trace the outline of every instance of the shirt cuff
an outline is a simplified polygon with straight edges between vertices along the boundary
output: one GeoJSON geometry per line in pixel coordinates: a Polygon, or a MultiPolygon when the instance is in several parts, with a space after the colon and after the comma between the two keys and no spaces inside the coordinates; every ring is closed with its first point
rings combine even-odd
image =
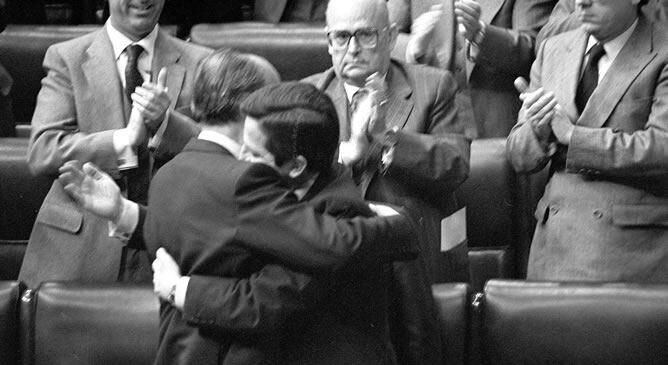
{"type": "Polygon", "coordinates": [[[149,150],[155,150],[160,144],[163,138],[163,136],[167,127],[168,122],[170,114],[170,109],[168,109],[165,114],[164,120],[163,121],[158,128],[155,134],[150,138],[148,142],[148,146],[149,150]]]}
{"type": "Polygon", "coordinates": [[[190,278],[189,276],[182,276],[176,283],[174,299],[174,304],[177,309],[183,310],[185,303],[185,299],[190,278]]]}
{"type": "Polygon", "coordinates": [[[118,238],[125,242],[128,241],[136,229],[139,221],[139,208],[138,204],[126,199],[122,199],[122,206],[121,213],[117,222],[108,221],[109,233],[109,237],[118,238]]]}
{"type": "Polygon", "coordinates": [[[137,154],[134,149],[130,144],[130,140],[128,133],[126,129],[119,129],[114,131],[113,136],[113,146],[115,151],[117,155],[117,163],[119,170],[125,170],[134,168],[138,167],[138,158],[137,154]]]}

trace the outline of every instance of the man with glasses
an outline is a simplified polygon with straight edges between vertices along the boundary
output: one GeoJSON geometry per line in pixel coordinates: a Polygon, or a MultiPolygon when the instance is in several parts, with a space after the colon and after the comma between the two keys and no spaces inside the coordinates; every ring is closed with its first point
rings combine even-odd
{"type": "Polygon", "coordinates": [[[469,170],[470,142],[463,134],[471,121],[462,119],[454,103],[456,83],[448,72],[422,66],[409,66],[389,59],[396,40],[397,29],[390,21],[385,0],[361,0],[357,1],[331,0],[326,13],[327,33],[333,68],[305,79],[328,94],[334,102],[340,123],[339,161],[353,168],[355,179],[365,199],[385,202],[405,207],[419,225],[421,257],[413,263],[394,263],[396,319],[394,331],[399,334],[395,343],[400,362],[421,364],[440,363],[440,345],[435,310],[429,284],[435,282],[468,280],[467,245],[441,244],[441,220],[458,210],[452,193],[466,178],[469,170]]]}

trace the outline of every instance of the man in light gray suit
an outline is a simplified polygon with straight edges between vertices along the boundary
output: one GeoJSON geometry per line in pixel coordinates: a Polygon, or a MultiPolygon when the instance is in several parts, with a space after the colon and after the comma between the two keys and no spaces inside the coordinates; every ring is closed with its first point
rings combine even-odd
{"type": "Polygon", "coordinates": [[[653,23],[640,10],[644,0],[575,0],[581,27],[547,39],[539,51],[531,73],[531,86],[522,94],[523,104],[518,120],[508,139],[507,148],[509,158],[516,171],[528,173],[539,171],[550,164],[550,178],[534,215],[538,222],[531,247],[527,278],[534,280],[619,281],[668,283],[668,32],[663,24],[653,23]]]}
{"type": "MultiPolygon", "coordinates": [[[[142,203],[146,202],[149,181],[153,168],[161,163],[160,151],[153,152],[151,146],[156,143],[170,126],[168,110],[191,103],[192,72],[200,59],[209,53],[207,49],[183,42],[159,31],[157,22],[165,1],[110,0],[111,16],[102,29],[79,38],[52,46],[47,51],[44,62],[47,75],[43,80],[32,122],[32,129],[28,157],[29,166],[33,173],[55,177],[60,166],[69,160],[92,162],[113,176],[130,199],[142,203]]],[[[134,281],[151,282],[150,260],[144,252],[133,247],[132,242],[114,237],[110,237],[107,222],[85,212],[73,202],[55,180],[41,208],[31,235],[19,277],[31,287],[45,280],[76,280],[92,282],[134,281]]]]}

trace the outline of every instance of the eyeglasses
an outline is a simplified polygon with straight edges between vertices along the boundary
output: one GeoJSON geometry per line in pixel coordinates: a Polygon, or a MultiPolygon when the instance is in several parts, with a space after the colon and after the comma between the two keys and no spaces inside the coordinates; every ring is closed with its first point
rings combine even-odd
{"type": "MultiPolygon", "coordinates": [[[[345,30],[335,31],[328,31],[327,34],[329,44],[333,49],[342,50],[347,48],[352,37],[354,37],[362,48],[368,49],[372,49],[377,46],[378,40],[379,30],[375,28],[363,28],[355,30],[353,33],[345,30]]],[[[385,31],[388,27],[384,27],[380,32],[385,31]]]]}

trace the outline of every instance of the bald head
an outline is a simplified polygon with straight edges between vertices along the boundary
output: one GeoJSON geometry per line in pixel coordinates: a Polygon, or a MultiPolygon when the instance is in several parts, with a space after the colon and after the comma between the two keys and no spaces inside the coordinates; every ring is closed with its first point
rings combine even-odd
{"type": "Polygon", "coordinates": [[[390,24],[387,5],[385,0],[329,0],[326,16],[328,35],[330,41],[328,50],[332,58],[332,63],[337,76],[346,83],[360,87],[364,86],[366,78],[373,73],[377,72],[383,75],[387,73],[390,63],[390,53],[394,46],[397,35],[396,27],[390,24]],[[358,38],[359,34],[363,34],[361,44],[358,38]]]}
{"type": "Polygon", "coordinates": [[[330,0],[327,7],[326,16],[327,25],[329,26],[334,23],[343,19],[347,21],[364,20],[372,22],[380,29],[389,25],[389,15],[386,0],[357,0],[353,1],[347,0],[330,0]]]}

